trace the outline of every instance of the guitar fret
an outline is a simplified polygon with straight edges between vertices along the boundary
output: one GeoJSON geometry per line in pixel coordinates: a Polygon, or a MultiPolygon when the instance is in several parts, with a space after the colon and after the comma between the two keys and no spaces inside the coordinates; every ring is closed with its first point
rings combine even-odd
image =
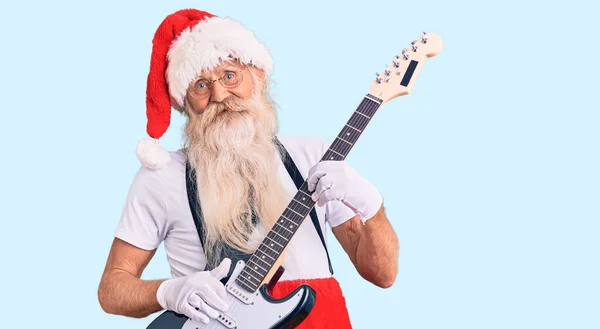
{"type": "MultiPolygon", "coordinates": [[[[257,249],[251,256],[246,265],[236,280],[241,287],[251,292],[255,291],[272,268],[274,263],[280,256],[286,246],[315,204],[312,198],[312,194],[308,189],[307,181],[305,181],[275,224],[267,234],[257,249]]],[[[381,104],[382,100],[368,93],[353,113],[348,121],[320,160],[327,160],[340,161],[345,159],[381,104]]]]}
{"type": "Polygon", "coordinates": [[[365,116],[369,117],[369,119],[374,115],[379,105],[373,104],[365,101],[358,107],[357,112],[364,115],[365,116]]]}
{"type": "Polygon", "coordinates": [[[307,215],[309,210],[310,210],[310,207],[299,202],[295,200],[293,200],[287,208],[303,218],[307,215]]]}
{"type": "MultiPolygon", "coordinates": [[[[268,273],[262,273],[258,271],[258,267],[256,265],[254,268],[250,267],[245,268],[242,272],[243,273],[248,270],[252,271],[259,275],[259,276],[263,276],[267,274],[268,273]]],[[[250,275],[252,276],[249,272],[248,275],[250,275]]]]}
{"type": "Polygon", "coordinates": [[[264,271],[266,272],[264,273],[268,273],[268,270],[264,268],[252,260],[249,260],[248,264],[252,264],[256,267],[258,267],[262,269],[264,271]]]}
{"type": "Polygon", "coordinates": [[[302,190],[300,190],[298,191],[309,197],[310,199],[311,196],[312,195],[302,190]]]}
{"type": "Polygon", "coordinates": [[[243,282],[250,287],[254,287],[255,284],[249,279],[248,280],[247,276],[242,275],[243,272],[244,274],[245,268],[240,274],[238,277],[239,281],[241,281],[243,282]]]}
{"type": "Polygon", "coordinates": [[[259,248],[263,246],[272,250],[277,253],[277,252],[281,252],[283,250],[283,246],[278,243],[275,242],[275,243],[272,242],[270,243],[265,240],[266,241],[263,241],[259,247],[259,248]],[[277,244],[278,245],[276,247],[275,244],[277,244]]]}
{"type": "Polygon", "coordinates": [[[269,249],[270,250],[271,250],[276,253],[281,252],[281,250],[276,250],[272,248],[268,245],[267,244],[263,244],[260,246],[263,246],[269,249]]]}
{"type": "Polygon", "coordinates": [[[273,230],[289,241],[290,240],[292,236],[291,231],[285,226],[289,226],[292,221],[286,221],[285,223],[277,222],[277,223],[273,228],[273,230]],[[287,233],[290,232],[289,234],[287,233]]]}
{"type": "Polygon", "coordinates": [[[351,149],[353,148],[354,144],[351,144],[337,139],[335,140],[334,140],[333,144],[335,144],[337,148],[341,150],[344,153],[342,154],[348,155],[351,149]]]}
{"type": "Polygon", "coordinates": [[[340,141],[338,140],[334,140],[329,149],[330,150],[335,153],[343,157],[344,157],[348,154],[350,149],[352,147],[347,145],[349,144],[340,141]]]}
{"type": "Polygon", "coordinates": [[[284,210],[283,216],[291,222],[295,223],[296,224],[302,221],[304,217],[304,216],[298,214],[290,210],[289,207],[284,210]]]}
{"type": "Polygon", "coordinates": [[[256,265],[254,266],[249,266],[242,271],[242,273],[245,271],[249,270],[255,273],[260,277],[264,277],[269,271],[263,268],[256,265]]]}
{"type": "Polygon", "coordinates": [[[343,160],[343,157],[335,153],[330,150],[329,150],[324,154],[323,159],[324,160],[335,161],[339,161],[343,160]]]}
{"type": "Polygon", "coordinates": [[[345,124],[345,126],[349,127],[359,132],[363,132],[361,130],[357,129],[357,128],[352,126],[348,124],[345,124]]]}
{"type": "MultiPolygon", "coordinates": [[[[276,223],[279,226],[274,226],[274,228],[277,227],[281,227],[285,229],[286,227],[287,226],[291,224],[289,223],[294,223],[295,222],[291,220],[286,217],[282,217],[286,219],[287,220],[281,220],[276,223]]],[[[286,239],[289,239],[290,237],[291,236],[283,235],[286,239]]],[[[285,232],[278,231],[278,233],[283,233],[285,232]]]]}
{"type": "Polygon", "coordinates": [[[257,259],[266,264],[267,264],[268,267],[270,267],[273,265],[268,262],[267,261],[265,258],[258,257],[258,255],[254,254],[256,255],[256,259],[257,259]]]}
{"type": "MultiPolygon", "coordinates": [[[[269,258],[269,263],[274,262],[275,262],[278,256],[277,253],[274,253],[268,250],[265,250],[264,247],[263,248],[262,245],[254,252],[260,252],[262,256],[261,257],[261,258],[265,256],[269,258]]],[[[262,258],[265,259],[266,261],[266,258],[262,258]]]]}
{"type": "Polygon", "coordinates": [[[263,257],[266,256],[273,260],[274,261],[277,259],[275,258],[267,252],[266,252],[260,248],[258,248],[256,252],[261,252],[262,256],[261,257],[262,259],[266,259],[263,257]]]}
{"type": "Polygon", "coordinates": [[[237,277],[236,282],[240,285],[241,285],[249,291],[252,292],[257,289],[253,286],[252,283],[248,282],[247,280],[240,276],[237,277]]]}
{"type": "MultiPolygon", "coordinates": [[[[262,250],[258,249],[255,252],[257,258],[267,264],[270,268],[271,265],[272,267],[271,260],[267,259],[267,255],[262,252],[262,250]],[[259,253],[260,251],[260,255],[259,253]]],[[[268,258],[272,259],[271,257],[268,258]]]]}
{"type": "Polygon", "coordinates": [[[292,202],[294,202],[294,204],[298,204],[305,208],[309,209],[311,208],[307,205],[303,203],[298,200],[294,199],[292,199],[292,202]]]}
{"type": "Polygon", "coordinates": [[[274,231],[272,231],[273,233],[282,238],[282,240],[286,241],[283,243],[287,243],[289,240],[285,238],[285,237],[274,231]]]}
{"type": "Polygon", "coordinates": [[[336,138],[343,141],[348,144],[353,145],[352,143],[346,140],[345,139],[338,136],[336,138]]]}
{"type": "Polygon", "coordinates": [[[369,119],[365,119],[365,117],[360,115],[355,112],[352,116],[349,122],[352,126],[362,131],[365,129],[369,121],[369,119]]]}
{"type": "MultiPolygon", "coordinates": [[[[280,217],[288,221],[293,222],[294,222],[293,220],[289,218],[284,215],[283,215],[280,217]]],[[[284,223],[284,221],[282,220],[280,220],[279,223],[284,223]]]]}
{"type": "Polygon", "coordinates": [[[304,217],[303,215],[295,210],[290,208],[290,206],[288,206],[287,209],[293,212],[299,216],[304,217]]]}
{"type": "Polygon", "coordinates": [[[261,281],[250,274],[248,273],[247,272],[246,267],[240,274],[240,276],[244,277],[249,282],[253,284],[253,285],[260,284],[261,281]]]}
{"type": "Polygon", "coordinates": [[[338,152],[332,148],[330,151],[332,151],[332,152],[337,154],[341,156],[344,156],[344,154],[343,154],[339,152],[338,152]]]}
{"type": "Polygon", "coordinates": [[[349,129],[345,127],[347,127],[352,128],[349,126],[347,124],[338,136],[351,143],[352,144],[356,143],[362,132],[358,131],[353,130],[355,129],[349,129]]]}
{"type": "MultiPolygon", "coordinates": [[[[274,225],[272,230],[270,231],[274,234],[271,238],[278,242],[282,242],[284,246],[290,239],[290,237],[282,234],[286,232],[281,232],[281,233],[275,228],[279,229],[280,228],[275,225],[274,225]]],[[[285,222],[286,221],[282,219],[277,223],[281,222],[285,222]]],[[[280,224],[278,225],[283,225],[281,224],[280,224]]]]}
{"type": "Polygon", "coordinates": [[[289,230],[291,229],[289,229],[284,226],[280,224],[277,224],[281,226],[279,227],[281,227],[287,231],[291,233],[292,233],[294,232],[289,230]]]}
{"type": "Polygon", "coordinates": [[[365,98],[370,100],[376,103],[378,108],[379,105],[381,105],[382,100],[376,97],[369,94],[368,93],[365,97],[365,98]]]}
{"type": "Polygon", "coordinates": [[[361,111],[356,110],[358,111],[355,112],[369,119],[372,119],[370,117],[365,114],[360,112],[361,111]]]}
{"type": "Polygon", "coordinates": [[[267,235],[266,238],[267,239],[271,240],[273,242],[283,249],[284,247],[284,246],[280,244],[277,240],[275,240],[267,235]]]}
{"type": "Polygon", "coordinates": [[[306,208],[310,210],[314,205],[315,203],[312,199],[311,195],[307,194],[309,193],[302,192],[302,195],[297,197],[293,199],[294,202],[299,204],[302,205],[302,209],[306,208]]]}

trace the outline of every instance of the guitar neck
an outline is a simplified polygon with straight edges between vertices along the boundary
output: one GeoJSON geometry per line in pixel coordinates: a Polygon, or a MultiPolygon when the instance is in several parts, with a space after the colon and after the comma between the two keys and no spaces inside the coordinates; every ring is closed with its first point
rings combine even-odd
{"type": "MultiPolygon", "coordinates": [[[[308,189],[306,180],[295,195],[281,216],[249,259],[236,281],[239,285],[250,292],[254,292],[260,286],[303,221],[309,214],[315,204],[308,189]]],[[[380,106],[382,100],[368,93],[361,102],[341,131],[325,153],[320,161],[341,161],[345,159],[380,106]]]]}

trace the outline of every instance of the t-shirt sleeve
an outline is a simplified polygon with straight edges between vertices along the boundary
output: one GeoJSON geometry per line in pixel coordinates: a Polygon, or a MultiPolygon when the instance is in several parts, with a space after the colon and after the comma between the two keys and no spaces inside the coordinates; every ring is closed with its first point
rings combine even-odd
{"type": "Polygon", "coordinates": [[[128,192],[122,212],[120,220],[115,231],[115,237],[116,237],[142,249],[151,250],[156,249],[164,239],[166,235],[167,211],[162,195],[163,187],[160,172],[143,167],[141,167],[136,174],[128,192]]]}
{"type": "MultiPolygon", "coordinates": [[[[325,220],[332,228],[340,225],[349,220],[356,215],[353,210],[340,201],[328,201],[325,206],[325,220]]],[[[319,151],[315,160],[315,164],[320,161],[322,157],[329,148],[330,144],[324,140],[318,139],[320,144],[318,149],[319,151]]]]}

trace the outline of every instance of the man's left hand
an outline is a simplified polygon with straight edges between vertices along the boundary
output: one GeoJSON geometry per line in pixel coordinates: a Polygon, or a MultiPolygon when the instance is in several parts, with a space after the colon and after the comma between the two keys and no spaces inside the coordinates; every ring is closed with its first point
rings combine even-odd
{"type": "Polygon", "coordinates": [[[363,223],[378,212],[383,202],[381,195],[375,186],[363,177],[345,161],[321,161],[311,168],[308,174],[308,191],[313,192],[312,197],[313,201],[317,201],[319,206],[323,206],[327,201],[337,200],[342,202],[356,213],[363,223]]]}

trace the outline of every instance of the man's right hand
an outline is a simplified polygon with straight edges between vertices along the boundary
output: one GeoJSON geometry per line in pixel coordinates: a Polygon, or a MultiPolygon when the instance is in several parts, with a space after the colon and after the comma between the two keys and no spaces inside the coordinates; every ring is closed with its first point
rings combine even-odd
{"type": "Polygon", "coordinates": [[[224,312],[228,310],[227,297],[226,289],[220,280],[224,278],[228,273],[231,265],[231,259],[225,258],[218,267],[210,271],[202,271],[182,277],[174,279],[169,279],[161,283],[157,291],[157,299],[160,305],[164,308],[186,316],[194,320],[205,323],[209,323],[209,318],[217,318],[220,310],[224,312]]]}

